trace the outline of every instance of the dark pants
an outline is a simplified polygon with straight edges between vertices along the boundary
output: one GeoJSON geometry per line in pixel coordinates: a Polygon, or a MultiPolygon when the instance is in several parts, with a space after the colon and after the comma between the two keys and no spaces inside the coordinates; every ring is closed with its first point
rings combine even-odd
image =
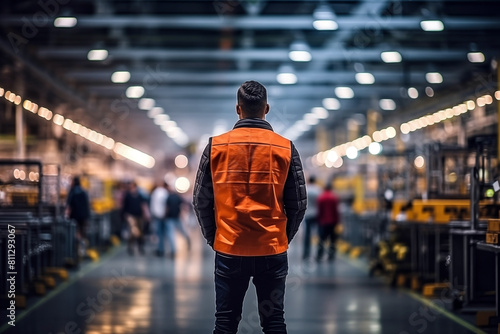
{"type": "Polygon", "coordinates": [[[311,244],[311,231],[316,228],[317,224],[317,219],[313,217],[311,218],[306,218],[305,221],[305,229],[304,242],[303,247],[304,245],[303,255],[303,259],[305,259],[309,258],[310,254],[311,244]]]}
{"type": "Polygon", "coordinates": [[[335,225],[319,225],[319,241],[317,257],[318,261],[322,259],[325,249],[325,244],[328,239],[330,242],[328,252],[328,259],[332,261],[335,257],[336,246],[335,244],[337,236],[335,232],[335,225]]]}
{"type": "Polygon", "coordinates": [[[230,334],[237,333],[239,323],[241,319],[242,307],[245,294],[249,285],[250,277],[254,277],[252,281],[256,288],[260,324],[264,333],[269,334],[273,333],[286,334],[286,326],[284,320],[284,301],[285,283],[288,270],[287,252],[278,255],[250,257],[234,256],[216,253],[215,264],[216,315],[214,334],[230,334]]]}

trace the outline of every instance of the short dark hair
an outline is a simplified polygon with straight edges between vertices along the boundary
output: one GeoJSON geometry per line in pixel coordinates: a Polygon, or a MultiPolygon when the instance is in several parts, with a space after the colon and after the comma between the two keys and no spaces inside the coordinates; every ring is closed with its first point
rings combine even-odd
{"type": "Polygon", "coordinates": [[[76,186],[81,186],[80,178],[77,176],[76,175],[73,179],[73,185],[76,186]]]}
{"type": "Polygon", "coordinates": [[[238,90],[237,96],[238,104],[241,108],[245,114],[245,116],[252,117],[257,117],[261,116],[261,113],[264,112],[267,102],[267,93],[266,89],[263,85],[256,81],[247,81],[242,84],[238,90]]]}

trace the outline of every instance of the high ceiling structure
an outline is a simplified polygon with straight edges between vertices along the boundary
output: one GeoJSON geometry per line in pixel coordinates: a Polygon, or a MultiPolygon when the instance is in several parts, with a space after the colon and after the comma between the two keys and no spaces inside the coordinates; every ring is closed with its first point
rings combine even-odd
{"type": "MultiPolygon", "coordinates": [[[[329,144],[334,145],[347,138],[346,125],[352,118],[358,122],[360,136],[367,133],[365,118],[368,110],[378,111],[380,125],[390,118],[433,111],[446,99],[451,99],[450,104],[461,102],[479,86],[487,88],[496,81],[490,74],[500,51],[500,6],[497,1],[389,1],[383,0],[347,1],[301,1],[223,0],[191,1],[91,0],[3,0],[0,5],[0,63],[1,69],[0,86],[21,88],[23,95],[108,136],[153,155],[161,151],[176,151],[209,135],[230,129],[236,118],[235,110],[236,90],[244,80],[258,80],[268,88],[271,111],[269,119],[277,131],[304,143],[311,142],[318,122],[325,130],[342,134],[331,137],[329,144]]],[[[315,145],[308,145],[309,154],[315,153],[315,145]]]]}

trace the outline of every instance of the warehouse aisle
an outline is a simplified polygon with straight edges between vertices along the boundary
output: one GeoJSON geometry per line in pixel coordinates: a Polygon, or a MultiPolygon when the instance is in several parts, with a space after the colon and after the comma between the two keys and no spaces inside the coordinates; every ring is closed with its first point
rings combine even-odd
{"type": "MultiPolygon", "coordinates": [[[[88,267],[84,275],[69,282],[68,286],[55,293],[19,319],[15,328],[11,328],[5,333],[54,334],[68,333],[95,334],[154,334],[159,333],[186,334],[211,334],[214,319],[213,254],[199,239],[190,253],[180,253],[176,260],[155,257],[150,249],[147,255],[130,257],[123,247],[93,267],[88,267]]],[[[286,295],[286,318],[290,334],[368,333],[399,334],[419,333],[462,334],[475,332],[425,306],[405,292],[390,288],[378,279],[368,278],[365,270],[345,259],[339,258],[333,263],[301,262],[298,255],[300,246],[298,241],[290,251],[290,270],[286,295]]],[[[255,305],[254,291],[251,286],[247,295],[239,334],[261,333],[255,305]]],[[[194,233],[194,237],[201,239],[198,233],[194,233]]]]}

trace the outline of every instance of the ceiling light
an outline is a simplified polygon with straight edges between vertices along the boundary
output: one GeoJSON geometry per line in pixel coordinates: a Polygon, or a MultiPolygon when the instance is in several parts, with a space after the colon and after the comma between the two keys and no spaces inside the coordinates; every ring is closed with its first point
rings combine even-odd
{"type": "Polygon", "coordinates": [[[322,103],[325,108],[329,110],[336,110],[340,109],[340,103],[338,99],[334,98],[327,98],[323,99],[322,103]]]}
{"type": "Polygon", "coordinates": [[[127,88],[126,92],[126,96],[129,98],[141,98],[144,94],[145,91],[143,87],[141,86],[131,86],[127,88]]]}
{"type": "Polygon", "coordinates": [[[111,79],[111,81],[114,83],[125,83],[129,81],[130,79],[130,72],[126,71],[116,71],[112,74],[111,79]]]}
{"type": "Polygon", "coordinates": [[[434,95],[434,90],[430,87],[426,87],[425,90],[427,96],[429,97],[433,97],[434,95]]]}
{"type": "Polygon", "coordinates": [[[336,87],[335,89],[335,93],[338,98],[346,99],[350,99],[354,97],[354,93],[352,89],[349,87],[336,87]]]}
{"type": "Polygon", "coordinates": [[[180,177],[176,179],[175,184],[176,191],[179,193],[184,193],[188,191],[190,186],[190,182],[188,178],[184,177],[180,177]]]}
{"type": "MultiPolygon", "coordinates": [[[[472,110],[475,109],[475,102],[471,100],[469,100],[466,102],[467,108],[468,110],[472,110]]],[[[496,94],[495,95],[496,97],[496,94]]]]}
{"type": "Polygon", "coordinates": [[[387,51],[381,53],[381,59],[386,63],[398,63],[402,61],[402,57],[400,53],[396,51],[387,51]]]}
{"type": "Polygon", "coordinates": [[[469,62],[474,63],[481,63],[485,61],[485,57],[483,53],[481,52],[469,52],[467,55],[469,62]]]}
{"type": "Polygon", "coordinates": [[[188,165],[188,158],[184,155],[180,154],[182,155],[177,155],[174,161],[175,161],[176,168],[177,167],[181,169],[184,168],[188,165]]]}
{"type": "Polygon", "coordinates": [[[158,125],[162,125],[165,121],[169,121],[169,116],[165,114],[159,114],[155,116],[154,117],[154,123],[158,125]]]}
{"type": "Polygon", "coordinates": [[[498,100],[500,100],[500,91],[496,91],[495,94],[495,98],[498,100]]]}
{"type": "Polygon", "coordinates": [[[313,27],[317,30],[338,30],[338,25],[335,19],[335,15],[332,9],[328,5],[324,4],[323,5],[319,5],[316,9],[313,14],[314,21],[313,22],[313,27]]]}
{"type": "Polygon", "coordinates": [[[307,62],[311,61],[312,57],[309,51],[309,47],[305,42],[301,41],[295,41],[290,47],[289,57],[292,61],[301,62],[307,62]]]}
{"type": "Polygon", "coordinates": [[[277,81],[281,84],[293,84],[297,83],[297,77],[294,72],[293,68],[290,66],[281,66],[279,70],[279,74],[277,76],[277,81]]]}
{"type": "Polygon", "coordinates": [[[417,99],[419,94],[418,95],[418,91],[415,87],[411,87],[409,88],[408,89],[408,96],[413,99],[417,99]]]}
{"type": "Polygon", "coordinates": [[[390,99],[382,99],[379,101],[379,105],[382,110],[395,110],[396,108],[396,104],[394,100],[390,99]]]}
{"type": "Polygon", "coordinates": [[[443,82],[443,78],[441,74],[438,72],[427,72],[425,76],[427,81],[432,84],[438,84],[443,82]]]}
{"type": "Polygon", "coordinates": [[[411,131],[410,128],[409,124],[407,123],[402,123],[400,127],[401,133],[406,134],[407,134],[411,131]]]}
{"type": "Polygon", "coordinates": [[[310,129],[310,125],[309,125],[305,122],[301,120],[302,121],[297,121],[294,126],[298,131],[303,132],[308,131],[310,129]]]}
{"type": "Polygon", "coordinates": [[[54,114],[53,121],[55,124],[60,126],[61,125],[64,123],[64,117],[62,115],[58,114],[56,114],[55,116],[54,114]]]}
{"type": "Polygon", "coordinates": [[[74,27],[77,23],[77,19],[74,17],[57,17],[54,21],[54,26],[60,28],[69,28],[74,27]]]}
{"type": "Polygon", "coordinates": [[[104,49],[94,49],[96,50],[91,50],[89,51],[87,56],[88,60],[93,61],[98,61],[105,60],[108,56],[108,51],[104,49]]]}
{"type": "Polygon", "coordinates": [[[376,81],[375,80],[374,76],[370,73],[356,73],[355,77],[356,81],[360,84],[372,84],[376,81]]]}
{"type": "Polygon", "coordinates": [[[0,97],[2,97],[3,96],[5,91],[3,90],[5,89],[0,87],[0,97]]]}
{"type": "Polygon", "coordinates": [[[357,158],[358,154],[358,150],[353,146],[349,146],[346,150],[346,154],[347,158],[352,159],[353,159],[357,158]]]}
{"type": "Polygon", "coordinates": [[[306,124],[311,125],[315,125],[319,123],[319,121],[317,117],[314,113],[306,113],[303,118],[306,124]]]}
{"type": "Polygon", "coordinates": [[[328,118],[329,114],[327,110],[325,108],[319,107],[315,107],[311,109],[311,111],[314,115],[315,114],[318,119],[324,119],[328,118]]]}
{"type": "MultiPolygon", "coordinates": [[[[148,111],[148,117],[153,118],[158,115],[163,114],[164,110],[163,108],[159,107],[154,107],[148,111]]],[[[164,115],[167,116],[168,118],[168,115],[164,115]]]]}
{"type": "Polygon", "coordinates": [[[376,142],[373,142],[369,144],[368,148],[369,152],[373,155],[378,155],[382,150],[382,145],[380,143],[376,142]]]}
{"type": "Polygon", "coordinates": [[[442,21],[438,20],[424,20],[420,22],[420,27],[421,25],[422,30],[427,31],[441,31],[444,29],[444,25],[442,21]]]}
{"type": "Polygon", "coordinates": [[[138,107],[143,110],[148,110],[152,109],[155,105],[155,100],[151,98],[141,98],[138,103],[138,107]]]}

